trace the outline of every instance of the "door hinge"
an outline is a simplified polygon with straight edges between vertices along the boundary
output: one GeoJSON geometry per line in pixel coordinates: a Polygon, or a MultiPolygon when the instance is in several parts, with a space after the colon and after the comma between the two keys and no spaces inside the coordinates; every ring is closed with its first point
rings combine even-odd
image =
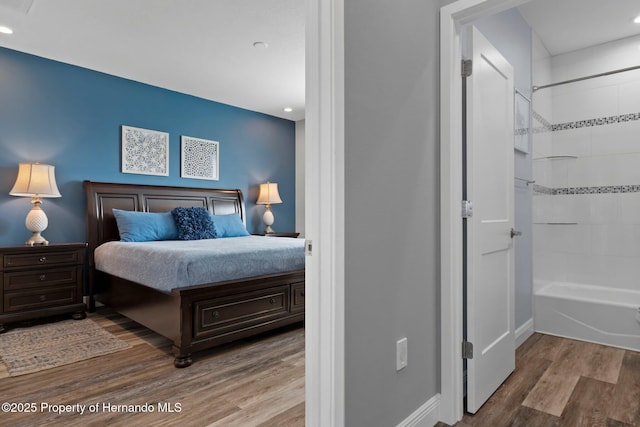
{"type": "Polygon", "coordinates": [[[463,219],[469,218],[473,216],[473,203],[470,201],[466,200],[462,200],[461,207],[461,215],[463,219]]]}
{"type": "Polygon", "coordinates": [[[472,343],[467,341],[463,341],[462,344],[462,358],[465,359],[473,359],[473,345],[472,343]]]}
{"type": "Polygon", "coordinates": [[[313,250],[312,240],[305,240],[305,255],[310,256],[312,255],[312,248],[313,250]]]}
{"type": "Polygon", "coordinates": [[[461,71],[462,77],[468,77],[472,75],[472,71],[473,67],[472,64],[472,60],[468,59],[470,60],[462,60],[462,67],[461,71]]]}

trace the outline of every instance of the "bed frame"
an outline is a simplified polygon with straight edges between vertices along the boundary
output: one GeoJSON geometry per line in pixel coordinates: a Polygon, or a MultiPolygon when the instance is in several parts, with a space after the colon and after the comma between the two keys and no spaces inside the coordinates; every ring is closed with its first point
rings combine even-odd
{"type": "Polygon", "coordinates": [[[203,207],[215,214],[238,213],[246,224],[245,206],[242,191],[107,183],[84,181],[84,188],[87,204],[87,227],[89,270],[89,311],[95,310],[95,301],[101,302],[127,317],[172,340],[175,366],[181,368],[189,366],[192,362],[191,353],[304,320],[304,270],[174,289],[168,293],[95,270],[93,252],[96,247],[105,242],[120,239],[112,209],[151,212],[165,212],[177,207],[203,207]]]}

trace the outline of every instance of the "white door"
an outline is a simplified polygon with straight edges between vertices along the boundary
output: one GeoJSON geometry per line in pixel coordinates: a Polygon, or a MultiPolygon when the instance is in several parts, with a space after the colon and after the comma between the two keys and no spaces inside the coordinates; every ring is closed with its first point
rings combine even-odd
{"type": "Polygon", "coordinates": [[[513,104],[514,97],[513,68],[474,26],[469,32],[469,46],[472,53],[472,73],[466,80],[467,141],[466,146],[466,177],[467,199],[473,202],[473,215],[466,220],[467,234],[466,247],[467,265],[467,339],[473,346],[473,357],[467,360],[467,412],[475,413],[515,368],[514,295],[514,251],[511,233],[514,226],[514,198],[513,143],[514,139],[513,104]]]}

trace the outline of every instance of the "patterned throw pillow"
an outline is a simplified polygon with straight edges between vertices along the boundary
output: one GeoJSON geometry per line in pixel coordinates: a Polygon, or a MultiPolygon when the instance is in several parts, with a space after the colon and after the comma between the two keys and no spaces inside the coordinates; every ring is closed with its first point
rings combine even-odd
{"type": "Polygon", "coordinates": [[[205,208],[199,207],[191,207],[187,208],[179,207],[171,211],[178,230],[178,238],[181,240],[191,240],[212,239],[216,237],[215,227],[210,214],[205,208]]]}

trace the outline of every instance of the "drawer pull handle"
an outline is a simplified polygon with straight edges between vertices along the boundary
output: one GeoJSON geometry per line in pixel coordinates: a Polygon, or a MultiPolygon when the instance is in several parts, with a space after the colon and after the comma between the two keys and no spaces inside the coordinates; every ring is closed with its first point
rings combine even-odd
{"type": "Polygon", "coordinates": [[[39,262],[42,263],[46,262],[46,256],[43,256],[39,258],[39,262]]]}
{"type": "Polygon", "coordinates": [[[215,311],[212,316],[213,316],[214,319],[218,319],[220,316],[219,312],[217,311],[215,311]]]}
{"type": "Polygon", "coordinates": [[[275,299],[274,298],[270,298],[269,301],[270,304],[274,304],[275,303],[275,299]]]}
{"type": "Polygon", "coordinates": [[[39,276],[40,281],[42,281],[46,280],[46,276],[47,275],[43,274],[39,276]]]}
{"type": "Polygon", "coordinates": [[[40,295],[39,297],[40,301],[44,301],[46,300],[46,296],[44,295],[40,295]]]}

